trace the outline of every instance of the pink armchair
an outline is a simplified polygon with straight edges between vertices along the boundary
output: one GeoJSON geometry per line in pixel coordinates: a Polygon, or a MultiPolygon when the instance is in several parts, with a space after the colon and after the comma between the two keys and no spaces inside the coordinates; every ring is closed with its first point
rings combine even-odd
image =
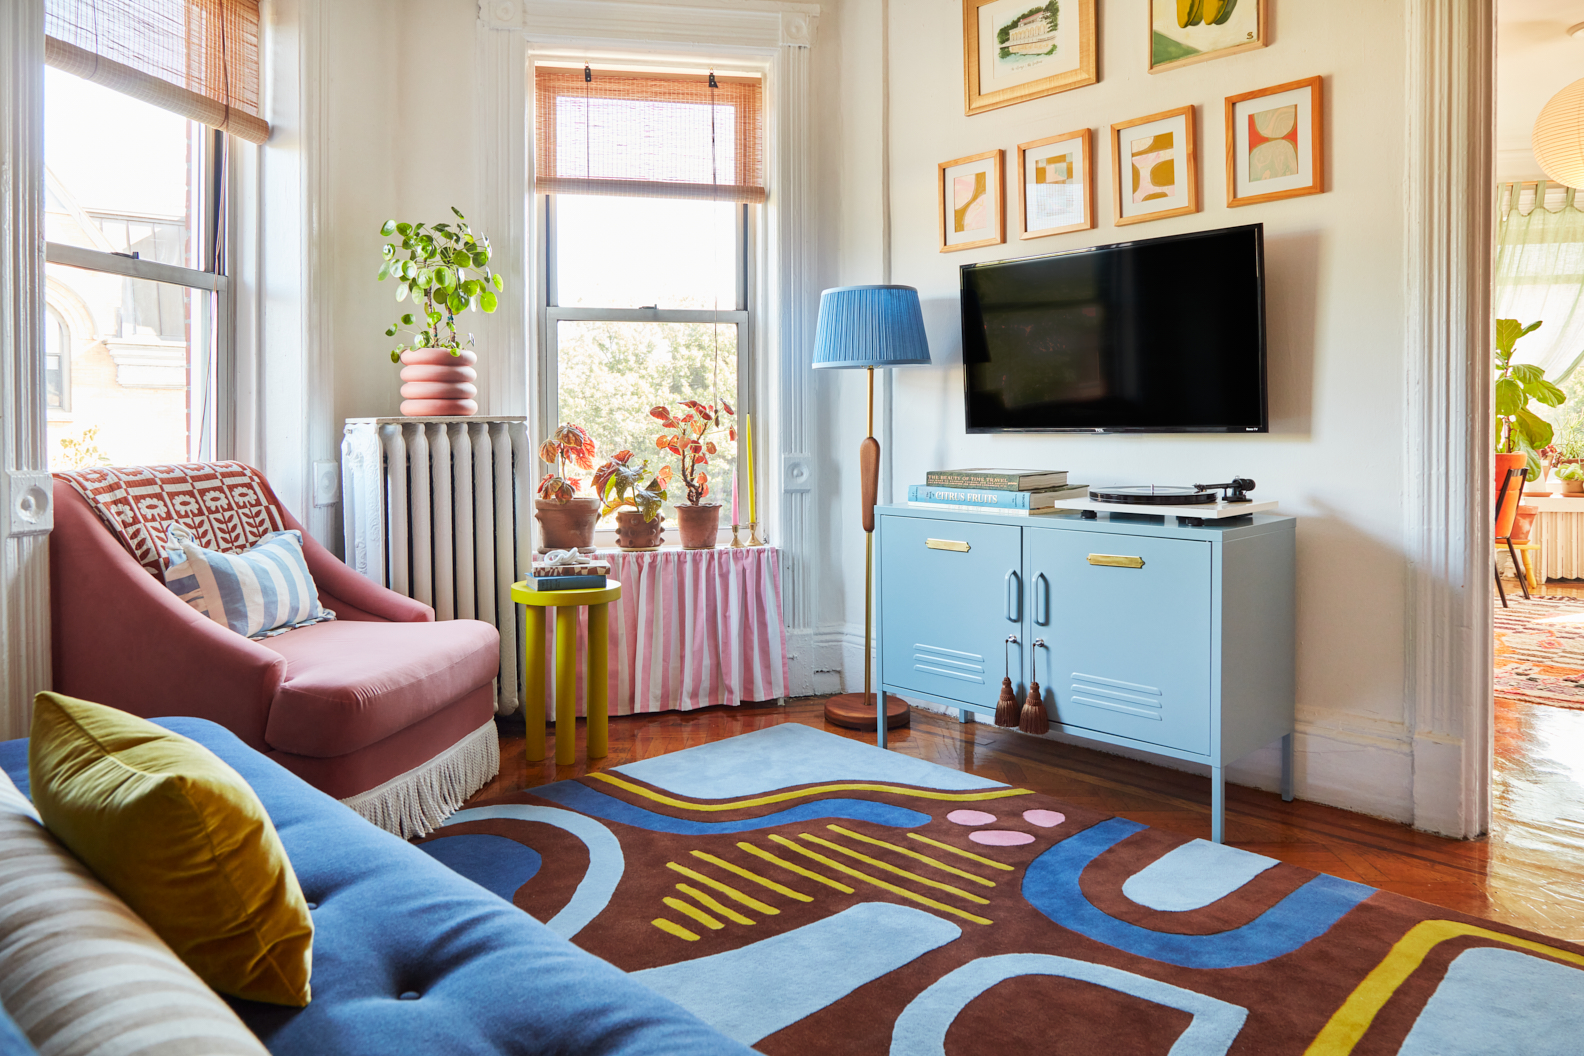
{"type": "MultiPolygon", "coordinates": [[[[59,478],[54,485],[55,527],[50,546],[54,684],[57,691],[145,716],[188,715],[210,719],[381,826],[406,837],[429,831],[499,770],[499,748],[492,716],[500,640],[492,625],[470,620],[435,622],[432,608],[377,585],[350,569],[303,531],[305,557],[323,603],[339,617],[255,642],[213,622],[184,603],[139,562],[77,489],[59,478]]],[[[284,528],[303,530],[258,477],[284,528]]]]}

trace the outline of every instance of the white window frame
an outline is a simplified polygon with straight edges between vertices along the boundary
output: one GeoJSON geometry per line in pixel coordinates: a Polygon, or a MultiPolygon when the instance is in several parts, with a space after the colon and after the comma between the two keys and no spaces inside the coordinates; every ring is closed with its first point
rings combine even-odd
{"type": "MultiPolygon", "coordinates": [[[[740,438],[745,414],[753,414],[760,423],[757,397],[762,380],[755,332],[762,317],[757,309],[765,264],[761,259],[763,207],[739,202],[736,214],[736,306],[731,310],[568,307],[560,306],[556,265],[555,194],[533,193],[533,216],[535,221],[534,294],[538,353],[534,367],[537,395],[535,448],[558,426],[559,374],[558,325],[563,321],[735,323],[737,336],[737,382],[734,394],[735,421],[740,438]]],[[[685,64],[688,68],[702,70],[713,67],[718,73],[750,72],[763,76],[765,71],[757,66],[710,61],[703,57],[685,64]]],[[[674,61],[655,63],[636,56],[607,56],[606,64],[626,69],[651,65],[673,72],[680,66],[674,61]]],[[[717,542],[728,546],[732,537],[728,497],[723,495],[723,514],[717,542]]],[[[597,528],[593,544],[598,548],[616,547],[615,529],[597,528]]],[[[741,499],[741,541],[748,542],[746,497],[741,499]]],[[[769,435],[762,435],[756,445],[761,458],[768,462],[769,435]]],[[[535,465],[535,486],[547,470],[543,464],[535,465]]],[[[769,474],[760,474],[758,482],[763,493],[769,474]]],[[[676,545],[675,526],[665,545],[676,545]]],[[[545,56],[546,60],[560,64],[566,60],[545,56]]],[[[529,82],[531,90],[533,73],[530,63],[529,82]]],[[[533,113],[531,93],[528,112],[533,113]]]]}
{"type": "MultiPolygon", "coordinates": [[[[189,268],[68,244],[45,242],[45,262],[175,285],[212,294],[206,329],[195,331],[190,349],[192,375],[188,386],[190,402],[196,392],[207,397],[204,407],[189,404],[192,421],[199,422],[212,411],[214,418],[213,429],[200,427],[198,449],[186,455],[202,461],[229,459],[234,449],[236,316],[234,287],[228,275],[221,271],[189,268]],[[198,372],[210,368],[208,356],[192,354],[206,348],[212,335],[216,350],[213,377],[201,377],[198,372]]],[[[232,178],[231,172],[222,172],[221,155],[227,147],[221,131],[205,128],[207,142],[203,151],[202,185],[206,192],[194,210],[201,228],[203,262],[235,260],[235,224],[218,211],[235,199],[231,193],[223,193],[219,180],[232,178]]],[[[229,146],[234,155],[238,144],[234,140],[229,146]]]]}

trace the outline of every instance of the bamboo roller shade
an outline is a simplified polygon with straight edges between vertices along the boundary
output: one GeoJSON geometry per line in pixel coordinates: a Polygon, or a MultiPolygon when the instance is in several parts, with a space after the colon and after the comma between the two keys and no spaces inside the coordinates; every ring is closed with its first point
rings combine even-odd
{"type": "Polygon", "coordinates": [[[761,84],[757,78],[716,76],[718,88],[710,88],[708,72],[683,75],[592,70],[592,80],[586,82],[583,68],[536,67],[536,190],[545,193],[598,194],[746,202],[764,202],[761,84]]]}
{"type": "Polygon", "coordinates": [[[262,117],[259,81],[259,0],[45,0],[46,64],[255,143],[263,143],[270,129],[262,117]]]}

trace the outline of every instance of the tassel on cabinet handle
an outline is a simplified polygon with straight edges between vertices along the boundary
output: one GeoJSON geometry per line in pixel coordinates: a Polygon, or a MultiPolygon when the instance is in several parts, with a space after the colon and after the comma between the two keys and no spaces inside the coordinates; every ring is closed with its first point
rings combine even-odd
{"type": "Polygon", "coordinates": [[[995,713],[995,725],[1002,727],[1016,727],[1019,723],[1019,711],[1010,676],[1009,645],[1018,643],[1017,635],[1008,635],[1005,640],[1004,651],[1005,673],[995,713]]]}
{"type": "Polygon", "coordinates": [[[1040,685],[1037,679],[1037,654],[1032,653],[1032,649],[1046,648],[1046,644],[1043,639],[1034,639],[1031,648],[1031,681],[1027,698],[1022,708],[1018,724],[1022,732],[1039,735],[1048,733],[1049,725],[1048,715],[1043,703],[1040,685]]]}

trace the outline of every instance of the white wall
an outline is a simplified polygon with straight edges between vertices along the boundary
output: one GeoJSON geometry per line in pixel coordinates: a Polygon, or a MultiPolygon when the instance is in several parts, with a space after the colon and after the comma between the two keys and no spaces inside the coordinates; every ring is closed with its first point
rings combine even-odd
{"type": "MultiPolygon", "coordinates": [[[[961,3],[957,0],[890,0],[891,281],[919,288],[935,364],[894,371],[894,430],[885,442],[895,465],[894,495],[934,468],[980,464],[1050,466],[1088,484],[1183,483],[1245,475],[1298,521],[1298,795],[1408,821],[1412,816],[1410,739],[1404,711],[1404,590],[1402,483],[1404,225],[1402,204],[1405,26],[1398,4],[1354,5],[1345,21],[1323,5],[1279,3],[1270,47],[1151,76],[1146,70],[1146,4],[1100,0],[1100,83],[973,117],[963,116],[961,3]],[[957,268],[964,264],[1254,222],[1265,223],[1271,430],[1267,436],[1111,437],[968,435],[964,432],[957,268]],[[1096,130],[1097,230],[1021,243],[1009,197],[1009,244],[946,254],[938,252],[935,181],[939,162],[996,148],[1006,150],[1010,178],[1017,143],[1088,125],[1096,130]],[[1328,161],[1326,194],[1233,210],[1225,205],[1223,97],[1317,74],[1325,76],[1328,161]],[[1113,227],[1107,124],[1190,104],[1198,107],[1201,213],[1119,229],[1113,227]]],[[[838,18],[844,37],[840,185],[840,262],[832,283],[880,282],[881,230],[878,149],[881,0],[848,0],[838,18]]],[[[856,522],[857,480],[849,453],[862,433],[862,377],[840,378],[840,417],[830,467],[842,475],[841,524],[856,522]]],[[[862,632],[862,535],[850,530],[841,536],[849,634],[862,632]]],[[[1233,779],[1274,788],[1277,757],[1268,749],[1232,771],[1233,779]]]]}

